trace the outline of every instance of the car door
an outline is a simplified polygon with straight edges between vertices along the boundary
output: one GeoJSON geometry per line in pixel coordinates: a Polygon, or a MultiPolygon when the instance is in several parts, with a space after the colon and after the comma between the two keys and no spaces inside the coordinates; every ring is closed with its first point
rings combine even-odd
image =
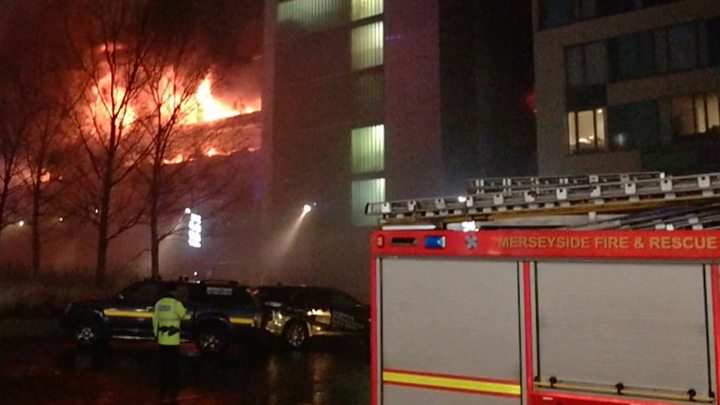
{"type": "Polygon", "coordinates": [[[367,330],[369,319],[369,311],[367,307],[351,296],[341,291],[333,290],[329,290],[326,292],[331,312],[331,320],[330,325],[333,330],[340,332],[361,332],[367,330]]]}
{"type": "Polygon", "coordinates": [[[312,333],[325,331],[330,327],[331,317],[330,306],[326,295],[322,289],[303,289],[295,294],[290,303],[290,309],[294,316],[307,321],[313,328],[312,333]]]}
{"type": "Polygon", "coordinates": [[[160,289],[160,283],[152,281],[146,281],[131,285],[122,291],[115,299],[111,305],[105,308],[103,312],[107,319],[109,328],[114,336],[120,336],[130,338],[153,338],[152,325],[152,320],[154,305],[159,297],[160,289]]]}

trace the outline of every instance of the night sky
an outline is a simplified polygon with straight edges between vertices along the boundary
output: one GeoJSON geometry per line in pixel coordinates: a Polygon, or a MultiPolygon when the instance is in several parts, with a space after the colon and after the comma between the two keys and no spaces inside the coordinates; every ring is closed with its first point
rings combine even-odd
{"type": "MultiPolygon", "coordinates": [[[[172,36],[179,33],[192,35],[201,40],[213,60],[213,64],[221,82],[226,88],[218,91],[231,92],[241,85],[247,87],[248,81],[260,79],[255,75],[246,73],[248,64],[257,58],[262,52],[262,22],[263,4],[262,0],[154,0],[160,17],[157,31],[172,36]],[[243,76],[241,80],[233,76],[243,76]]],[[[77,3],[77,0],[0,0],[0,55],[8,56],[29,44],[37,48],[43,48],[51,55],[58,47],[57,41],[63,40],[65,30],[61,16],[66,9],[77,3]]],[[[255,91],[259,94],[259,84],[255,84],[255,91]]]]}

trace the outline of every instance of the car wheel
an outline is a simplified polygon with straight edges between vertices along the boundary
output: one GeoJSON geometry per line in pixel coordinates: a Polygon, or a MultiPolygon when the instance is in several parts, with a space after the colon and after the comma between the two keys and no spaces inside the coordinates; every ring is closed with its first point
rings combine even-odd
{"type": "Polygon", "coordinates": [[[204,326],[206,327],[201,327],[196,336],[196,345],[199,351],[203,354],[215,354],[223,352],[227,348],[228,342],[228,335],[222,328],[215,326],[204,326]]]}
{"type": "Polygon", "coordinates": [[[102,339],[102,328],[99,321],[92,319],[82,319],[78,321],[73,330],[73,337],[78,344],[82,346],[90,346],[99,343],[102,339]]]}
{"type": "Polygon", "coordinates": [[[291,347],[295,349],[300,348],[306,344],[309,338],[309,333],[306,325],[298,321],[294,321],[289,323],[285,328],[283,334],[284,338],[287,343],[291,347]]]}

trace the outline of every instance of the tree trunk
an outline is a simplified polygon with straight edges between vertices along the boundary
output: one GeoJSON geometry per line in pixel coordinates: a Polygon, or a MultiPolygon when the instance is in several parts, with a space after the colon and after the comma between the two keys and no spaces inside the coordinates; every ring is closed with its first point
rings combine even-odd
{"type": "Polygon", "coordinates": [[[0,193],[0,231],[2,231],[6,225],[5,220],[5,211],[9,192],[10,184],[10,172],[6,171],[2,186],[2,190],[0,193]]]}
{"type": "Polygon", "coordinates": [[[33,197],[32,220],[32,271],[34,276],[36,276],[40,273],[41,263],[41,249],[40,232],[41,234],[40,225],[41,227],[40,220],[41,215],[40,213],[42,193],[41,174],[39,169],[35,177],[35,183],[33,187],[32,199],[33,197]]]}
{"type": "Polygon", "coordinates": [[[110,191],[109,187],[103,187],[102,199],[99,211],[100,218],[98,230],[97,250],[96,273],[96,285],[101,286],[104,284],[105,280],[108,244],[109,244],[108,237],[108,216],[110,191]]]}
{"type": "Polygon", "coordinates": [[[159,277],[159,247],[158,216],[158,194],[157,185],[153,183],[151,191],[150,212],[151,242],[151,274],[153,278],[159,277]]]}
{"type": "Polygon", "coordinates": [[[108,235],[109,231],[109,216],[111,196],[113,185],[114,165],[115,153],[116,131],[115,120],[111,121],[109,145],[111,145],[107,153],[102,182],[101,194],[99,212],[99,217],[97,248],[96,273],[96,284],[101,287],[105,281],[107,261],[107,255],[109,243],[108,235]]]}

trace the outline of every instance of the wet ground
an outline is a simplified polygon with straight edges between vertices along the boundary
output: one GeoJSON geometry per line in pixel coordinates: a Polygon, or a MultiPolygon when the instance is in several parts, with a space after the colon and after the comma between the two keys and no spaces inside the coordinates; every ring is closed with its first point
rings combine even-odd
{"type": "MultiPolygon", "coordinates": [[[[276,345],[261,345],[243,350],[236,348],[225,355],[211,358],[200,356],[191,344],[183,345],[181,362],[182,388],[175,403],[186,404],[270,404],[274,405],[315,404],[369,404],[369,369],[367,348],[361,345],[333,341],[316,343],[302,351],[290,351],[276,345]]],[[[152,342],[117,342],[102,350],[78,351],[72,342],[57,338],[0,340],[0,404],[158,404],[156,348],[152,342]]]]}

